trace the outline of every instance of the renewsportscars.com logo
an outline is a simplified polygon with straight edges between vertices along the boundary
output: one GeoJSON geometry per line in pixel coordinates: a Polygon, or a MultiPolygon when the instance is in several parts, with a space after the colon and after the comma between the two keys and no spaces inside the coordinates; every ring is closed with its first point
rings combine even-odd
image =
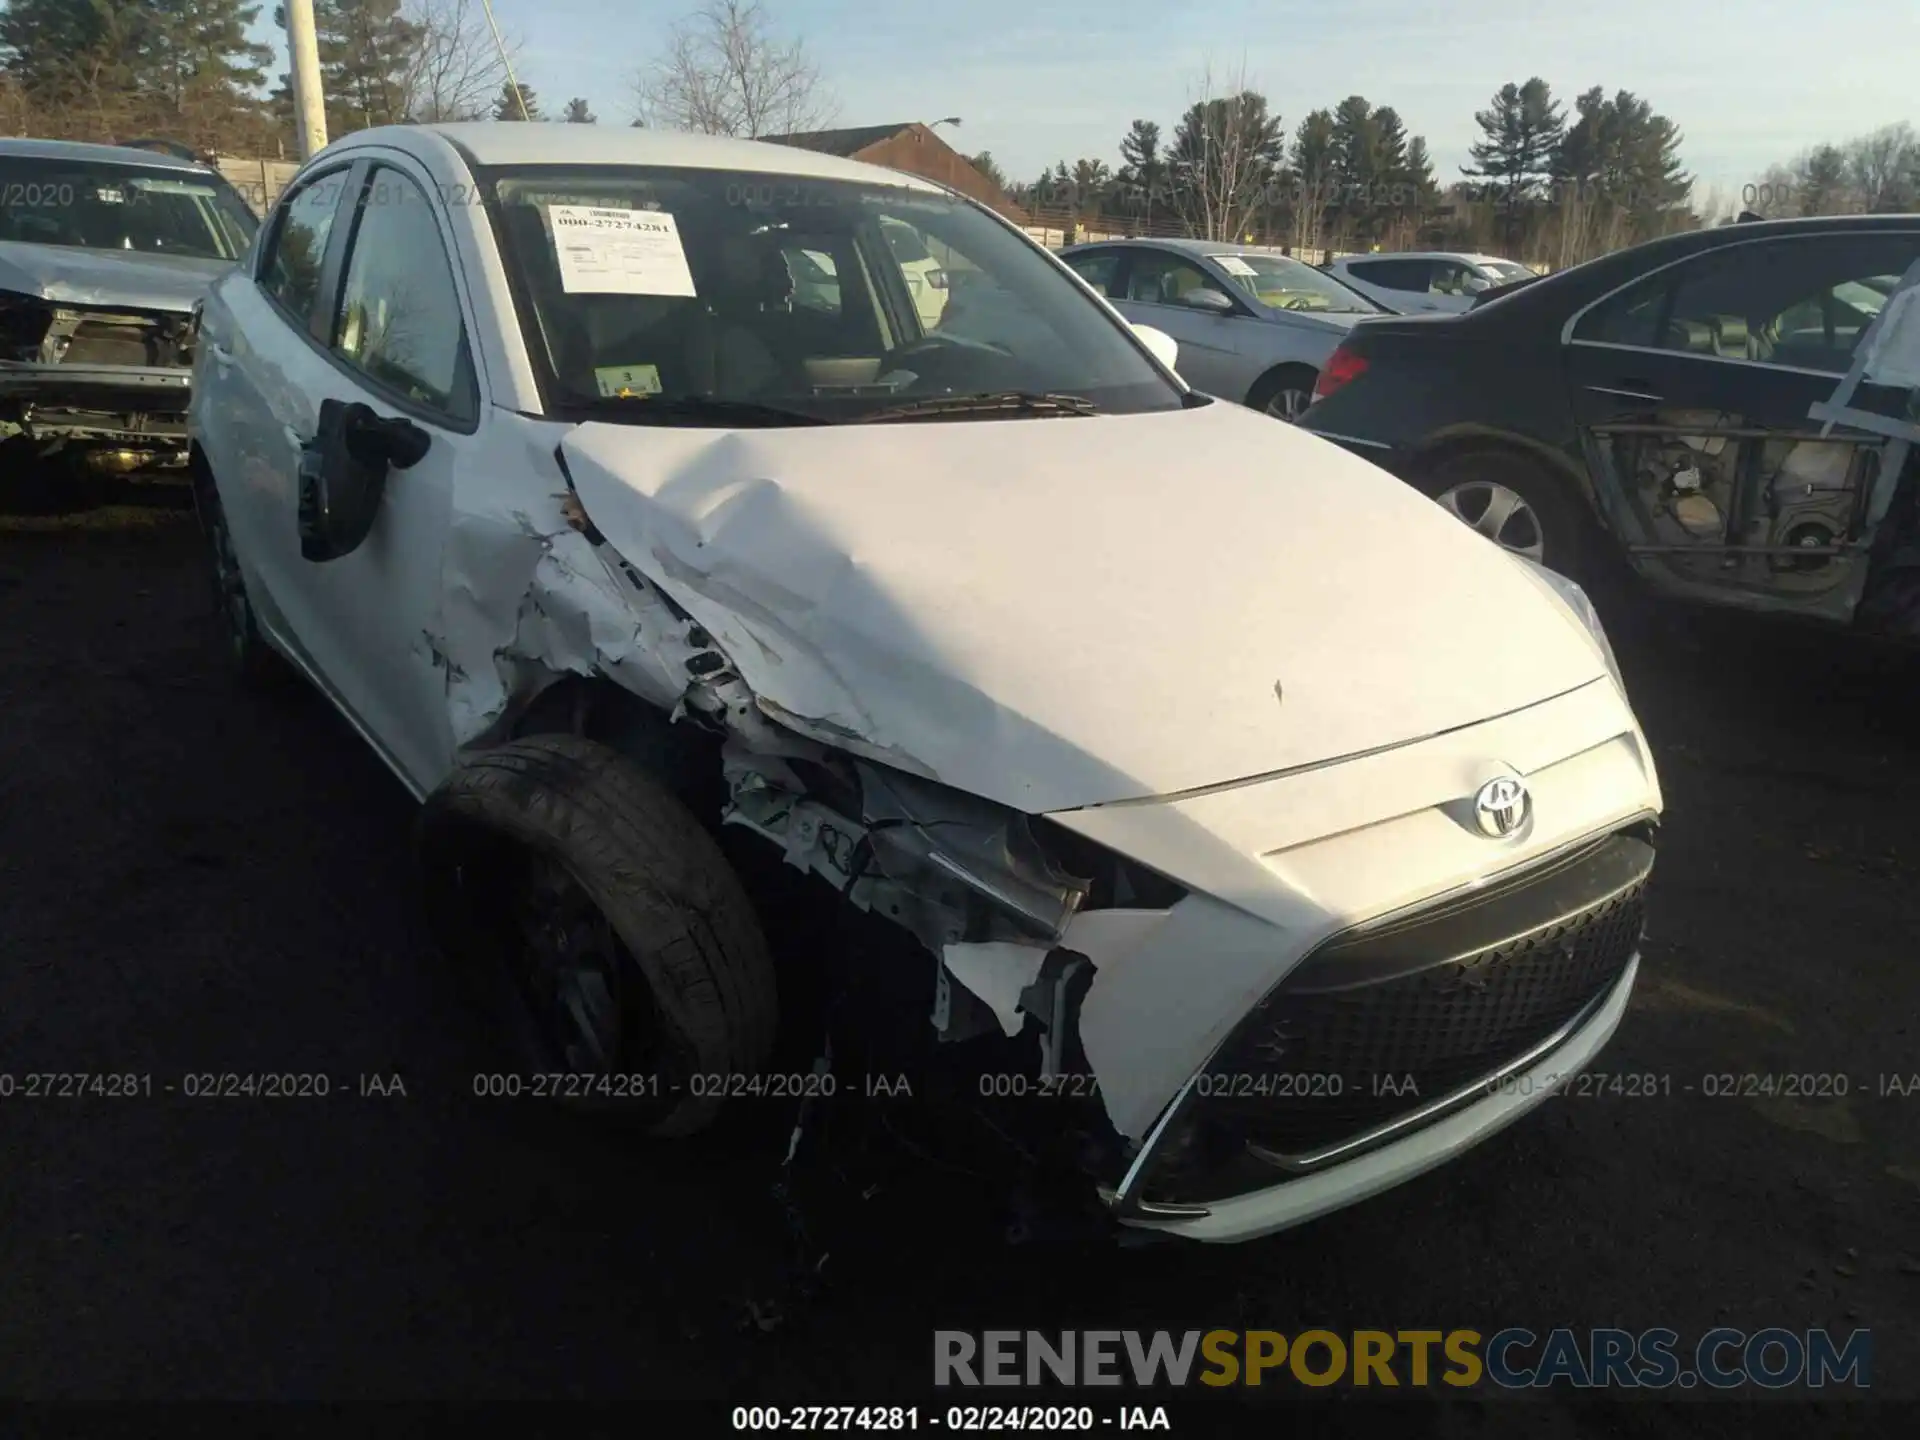
{"type": "Polygon", "coordinates": [[[1688,1346],[1674,1329],[1553,1329],[1542,1334],[1516,1326],[1485,1335],[1475,1330],[1239,1331],[935,1331],[934,1382],[937,1387],[1106,1386],[1258,1386],[1269,1383],[1324,1387],[1447,1387],[1713,1389],[1851,1386],[1863,1390],[1871,1385],[1871,1332],[1858,1328],[1841,1337],[1824,1330],[1713,1328],[1688,1346]]]}

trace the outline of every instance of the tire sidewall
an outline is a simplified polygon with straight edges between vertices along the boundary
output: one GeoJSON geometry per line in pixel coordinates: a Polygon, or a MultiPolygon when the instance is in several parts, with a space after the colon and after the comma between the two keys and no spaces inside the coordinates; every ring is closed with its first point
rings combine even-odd
{"type": "MultiPolygon", "coordinates": [[[[510,1063],[553,1069],[547,1041],[493,954],[486,953],[497,938],[481,933],[479,918],[460,904],[462,892],[446,875],[475,833],[560,864],[599,911],[620,941],[634,981],[647,987],[654,1009],[690,1058],[694,1073],[723,1074],[761,1068],[770,1056],[772,1033],[745,1037],[715,1031],[710,1019],[696,1015],[658,955],[674,929],[726,906],[737,916],[724,962],[743,966],[748,983],[773,989],[772,965],[744,889],[708,830],[669,790],[616,752],[569,736],[536,736],[474,757],[481,761],[504,750],[539,751],[558,747],[592,753],[600,770],[619,767],[626,785],[643,787],[648,808],[672,829],[681,871],[670,875],[648,866],[643,858],[591,843],[601,831],[589,809],[544,773],[514,787],[511,805],[475,789],[459,769],[429,798],[420,815],[416,844],[433,924],[463,983],[499,1026],[510,1063]]],[[[684,1094],[641,1126],[655,1137],[689,1134],[710,1124],[720,1108],[720,1096],[684,1094]]],[[[574,1111],[631,1117],[631,1106],[589,1098],[566,1102],[574,1111]]]]}

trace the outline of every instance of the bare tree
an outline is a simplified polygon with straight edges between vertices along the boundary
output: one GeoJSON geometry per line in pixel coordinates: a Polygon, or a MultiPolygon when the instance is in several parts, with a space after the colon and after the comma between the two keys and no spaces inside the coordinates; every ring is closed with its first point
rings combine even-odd
{"type": "Polygon", "coordinates": [[[640,118],[650,126],[748,138],[818,129],[830,124],[838,110],[802,40],[778,38],[760,0],[711,0],[673,27],[662,59],[640,73],[636,87],[640,118]]]}
{"type": "Polygon", "coordinates": [[[1270,199],[1283,156],[1285,140],[1279,115],[1270,115],[1265,97],[1249,87],[1243,66],[1235,69],[1217,86],[1210,63],[1201,75],[1198,96],[1178,125],[1169,157],[1176,209],[1189,232],[1207,239],[1239,238],[1270,199]]]}
{"type": "Polygon", "coordinates": [[[404,113],[414,121],[429,123],[480,118],[489,112],[507,77],[508,61],[518,56],[520,41],[508,38],[504,57],[478,0],[407,0],[406,17],[421,29],[422,39],[405,72],[404,113]]]}

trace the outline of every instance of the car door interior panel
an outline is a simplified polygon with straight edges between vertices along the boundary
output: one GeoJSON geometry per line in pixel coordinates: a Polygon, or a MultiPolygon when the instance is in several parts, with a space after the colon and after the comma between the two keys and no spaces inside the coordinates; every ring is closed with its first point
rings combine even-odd
{"type": "Polygon", "coordinates": [[[1600,508],[1640,574],[1662,588],[1843,620],[1852,619],[1877,558],[1887,552],[1878,518],[1894,510],[1890,487],[1903,486],[1911,509],[1912,466],[1888,474],[1886,437],[1850,426],[1823,427],[1809,413],[1838,387],[1857,344],[1920,246],[1920,236],[1895,234],[1732,245],[1645,278],[1577,316],[1568,349],[1572,396],[1600,508]]]}

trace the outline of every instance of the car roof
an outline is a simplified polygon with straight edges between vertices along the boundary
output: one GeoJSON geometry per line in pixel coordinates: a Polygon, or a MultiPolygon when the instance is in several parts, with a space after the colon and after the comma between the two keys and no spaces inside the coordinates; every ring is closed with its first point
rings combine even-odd
{"type": "Polygon", "coordinates": [[[1242,255],[1270,255],[1280,258],[1292,258],[1276,247],[1179,237],[1130,237],[1122,239],[1085,241],[1064,248],[1058,253],[1067,254],[1098,248],[1120,248],[1167,249],[1203,257],[1242,255]]]}
{"type": "Polygon", "coordinates": [[[1417,251],[1396,252],[1370,252],[1336,257],[1331,263],[1338,265],[1351,262],[1411,259],[1436,260],[1450,260],[1465,263],[1507,262],[1501,257],[1469,252],[1417,251]]]}
{"type": "Polygon", "coordinates": [[[5,137],[0,139],[0,156],[62,160],[100,164],[118,164],[156,169],[175,169],[206,173],[218,173],[200,162],[185,160],[158,150],[57,140],[5,137]]]}
{"type": "Polygon", "coordinates": [[[425,125],[382,126],[355,132],[330,145],[324,153],[334,154],[365,146],[386,146],[417,154],[429,135],[453,147],[471,165],[492,167],[537,165],[642,166],[752,171],[808,178],[886,183],[936,194],[954,193],[925,178],[805,149],[766,142],[633,127],[502,121],[475,121],[425,125]]]}

